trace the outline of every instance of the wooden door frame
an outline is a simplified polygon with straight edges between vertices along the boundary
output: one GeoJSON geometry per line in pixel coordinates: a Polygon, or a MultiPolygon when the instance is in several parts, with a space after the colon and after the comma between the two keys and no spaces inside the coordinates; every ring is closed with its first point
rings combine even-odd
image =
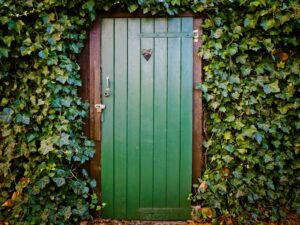
{"type": "MultiPolygon", "coordinates": [[[[101,103],[101,33],[100,18],[143,18],[148,17],[153,18],[157,18],[162,16],[144,15],[141,10],[134,13],[126,12],[123,10],[118,9],[108,12],[102,12],[93,23],[90,28],[88,38],[84,48],[79,56],[78,61],[81,69],[80,70],[82,85],[79,91],[81,97],[85,100],[89,102],[89,113],[84,126],[84,133],[95,142],[95,155],[86,166],[92,178],[96,179],[97,185],[96,192],[100,197],[101,177],[101,112],[96,112],[95,104],[101,103]]],[[[202,18],[197,14],[188,11],[173,17],[193,17],[193,29],[198,31],[198,38],[194,38],[193,45],[193,119],[192,162],[192,182],[197,183],[201,173],[201,169],[204,163],[204,159],[202,150],[203,130],[203,120],[202,93],[198,84],[202,82],[202,61],[198,54],[198,50],[202,44],[202,31],[201,27],[202,23],[202,18]]]]}

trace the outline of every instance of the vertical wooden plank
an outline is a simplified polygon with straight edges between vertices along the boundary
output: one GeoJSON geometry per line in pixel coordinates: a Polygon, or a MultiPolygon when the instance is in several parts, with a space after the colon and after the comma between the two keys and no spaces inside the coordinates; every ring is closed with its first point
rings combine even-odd
{"type": "MultiPolygon", "coordinates": [[[[181,41],[182,42],[181,46],[181,112],[181,139],[180,170],[180,208],[190,208],[190,203],[187,199],[188,194],[191,192],[192,168],[192,117],[193,115],[192,110],[193,97],[192,93],[193,79],[193,40],[190,38],[182,38],[181,41]]],[[[182,32],[193,32],[193,18],[182,18],[181,21],[182,32]]],[[[189,217],[189,213],[181,216],[189,217]]]]}
{"type": "Polygon", "coordinates": [[[127,194],[128,198],[127,205],[128,203],[127,219],[138,219],[139,197],[140,171],[139,163],[140,157],[140,88],[140,62],[141,58],[140,41],[139,35],[140,31],[140,21],[139,17],[134,19],[128,19],[128,128],[127,132],[128,136],[128,173],[127,175],[128,179],[127,194]]]}
{"type": "MultiPolygon", "coordinates": [[[[180,151],[180,57],[181,59],[180,51],[181,43],[180,38],[168,38],[168,84],[167,115],[167,171],[167,207],[174,208],[179,206],[179,173],[180,151]]],[[[168,32],[180,32],[180,28],[181,24],[180,18],[170,18],[168,21],[168,32]]]]}
{"type": "MultiPolygon", "coordinates": [[[[153,185],[152,187],[153,177],[153,61],[154,57],[152,57],[147,61],[141,53],[141,120],[141,151],[140,166],[141,170],[140,179],[141,184],[140,191],[140,208],[152,207],[153,185]]],[[[141,18],[141,27],[142,32],[153,32],[154,24],[154,20],[147,18],[141,18]]],[[[141,52],[144,49],[153,49],[153,38],[142,38],[141,43],[141,52]]]]}
{"type": "Polygon", "coordinates": [[[95,104],[100,103],[100,67],[100,27],[99,20],[96,20],[92,25],[90,29],[89,36],[89,49],[90,47],[89,54],[90,81],[89,85],[90,89],[90,136],[95,140],[100,141],[100,123],[101,113],[97,113],[94,106],[95,104]]]}
{"type": "MultiPolygon", "coordinates": [[[[82,82],[82,86],[79,89],[79,94],[82,99],[86,101],[89,101],[90,93],[90,86],[89,88],[90,80],[90,73],[89,52],[89,38],[88,38],[78,58],[78,63],[80,66],[80,77],[82,82]]],[[[84,127],[83,129],[86,136],[90,137],[90,119],[88,115],[88,118],[85,120],[84,127]]]]}
{"type": "MultiPolygon", "coordinates": [[[[155,44],[153,56],[155,60],[154,81],[154,138],[154,162],[153,171],[154,175],[153,180],[154,180],[153,185],[153,204],[155,208],[164,208],[166,205],[166,160],[167,156],[166,147],[166,139],[167,129],[166,125],[167,95],[167,38],[154,38],[155,44]]],[[[167,18],[160,18],[155,20],[155,32],[167,32],[167,18]]]]}
{"type": "MultiPolygon", "coordinates": [[[[114,217],[114,206],[113,208],[114,200],[114,137],[114,105],[113,94],[109,97],[103,97],[103,102],[106,106],[106,108],[103,112],[102,126],[103,132],[101,146],[101,168],[102,188],[101,186],[102,194],[102,201],[108,204],[103,210],[103,217],[108,218],[114,217]]],[[[101,19],[101,29],[102,33],[101,38],[101,50],[102,58],[101,56],[102,74],[102,83],[105,84],[106,82],[106,76],[109,76],[111,79],[110,85],[111,93],[114,93],[114,19],[101,19]]],[[[102,85],[102,94],[105,90],[105,85],[102,85]]]]}
{"type": "Polygon", "coordinates": [[[126,198],[127,192],[126,187],[127,189],[127,18],[116,18],[115,21],[115,46],[114,50],[115,64],[115,79],[114,77],[115,89],[113,94],[115,99],[114,106],[114,126],[115,152],[114,159],[115,175],[114,179],[115,187],[115,197],[114,201],[115,211],[115,218],[125,218],[126,216],[127,199],[126,198]]]}
{"type": "Polygon", "coordinates": [[[99,197],[100,195],[100,160],[101,156],[100,146],[98,141],[100,140],[101,128],[100,120],[101,114],[95,112],[94,105],[100,102],[100,94],[101,90],[100,81],[100,24],[97,18],[90,27],[88,40],[85,47],[81,53],[79,57],[79,64],[81,68],[82,87],[80,90],[80,94],[83,98],[85,100],[89,101],[90,105],[89,112],[89,117],[86,121],[84,128],[85,133],[87,136],[95,141],[95,155],[90,161],[87,166],[90,173],[91,177],[95,179],[97,184],[96,191],[99,197]]]}
{"type": "Polygon", "coordinates": [[[91,177],[95,179],[98,187],[97,192],[100,196],[101,174],[101,169],[100,165],[101,157],[101,149],[100,145],[101,131],[101,123],[100,119],[101,117],[101,113],[97,112],[96,113],[95,104],[100,104],[101,100],[100,94],[101,96],[100,67],[101,58],[100,53],[100,43],[101,35],[100,22],[97,18],[90,29],[89,43],[90,51],[90,58],[89,56],[91,75],[92,79],[89,80],[94,83],[90,83],[90,98],[94,100],[90,102],[90,112],[91,112],[90,116],[94,121],[90,128],[94,130],[89,132],[94,135],[93,138],[95,142],[95,153],[93,157],[90,161],[90,173],[91,177]]]}
{"type": "Polygon", "coordinates": [[[202,117],[203,113],[202,106],[202,93],[199,89],[195,89],[196,84],[202,82],[202,63],[201,59],[198,55],[198,50],[201,46],[201,26],[202,20],[199,18],[194,18],[193,26],[194,30],[198,30],[199,34],[198,39],[193,41],[193,63],[194,77],[193,81],[194,85],[193,98],[193,158],[192,162],[193,168],[193,174],[192,179],[193,183],[197,183],[199,178],[201,174],[201,168],[202,170],[204,159],[203,161],[202,144],[202,117]]]}

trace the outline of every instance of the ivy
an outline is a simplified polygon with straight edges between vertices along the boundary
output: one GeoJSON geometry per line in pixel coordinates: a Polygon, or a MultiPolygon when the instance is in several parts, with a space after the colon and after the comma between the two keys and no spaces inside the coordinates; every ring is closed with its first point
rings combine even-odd
{"type": "Polygon", "coordinates": [[[266,218],[273,220],[284,220],[288,212],[295,210],[299,213],[300,204],[299,197],[299,142],[300,117],[299,110],[299,87],[300,61],[299,56],[300,14],[298,1],[262,0],[243,1],[239,0],[224,1],[202,0],[197,1],[183,0],[167,0],[163,1],[145,0],[108,1],[80,0],[67,1],[63,0],[25,1],[0,0],[0,186],[0,221],[7,221],[12,224],[72,224],[91,217],[91,211],[100,208],[97,197],[91,190],[96,184],[81,166],[93,156],[93,143],[82,134],[84,119],[87,115],[88,105],[78,95],[78,89],[81,85],[77,57],[84,45],[88,27],[99,11],[120,7],[126,8],[131,12],[138,10],[154,15],[174,15],[189,10],[202,14],[203,20],[202,46],[198,53],[203,60],[203,74],[204,82],[200,85],[206,105],[208,134],[204,145],[207,157],[206,166],[192,199],[201,205],[200,215],[217,223],[217,218],[229,218],[239,223],[256,224],[266,218]]]}
{"type": "MultiPolygon", "coordinates": [[[[209,136],[205,143],[207,159],[206,168],[200,180],[200,185],[192,199],[200,203],[202,207],[213,210],[215,214],[236,221],[236,223],[255,224],[265,219],[278,220],[284,220],[288,213],[295,210],[299,213],[299,180],[299,125],[299,86],[300,82],[299,63],[299,33],[300,24],[299,3],[295,1],[281,2],[283,1],[234,1],[218,3],[214,3],[215,8],[203,22],[203,45],[198,54],[204,59],[204,82],[202,89],[208,112],[207,124],[209,136]],[[201,187],[208,185],[204,192],[201,187]]],[[[199,211],[200,216],[207,219],[207,212],[199,211]]],[[[214,215],[213,222],[218,223],[214,215]]]]}
{"type": "Polygon", "coordinates": [[[88,105],[78,95],[77,89],[81,84],[76,56],[82,48],[87,35],[86,31],[95,14],[93,7],[89,2],[81,1],[12,1],[8,0],[0,2],[0,63],[1,67],[0,76],[0,128],[0,221],[7,221],[11,224],[72,224],[91,217],[90,209],[99,208],[97,197],[91,190],[95,185],[95,181],[91,180],[81,165],[91,158],[94,154],[93,143],[84,136],[82,132],[83,121],[87,114],[88,105]]]}

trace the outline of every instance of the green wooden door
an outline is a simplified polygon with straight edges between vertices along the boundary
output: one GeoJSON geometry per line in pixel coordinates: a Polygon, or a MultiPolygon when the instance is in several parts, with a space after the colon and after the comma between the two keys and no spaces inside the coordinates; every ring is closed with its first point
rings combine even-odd
{"type": "Polygon", "coordinates": [[[103,216],[107,218],[150,219],[185,219],[189,217],[190,202],[186,199],[191,190],[192,164],[192,112],[193,46],[192,38],[193,26],[193,18],[108,18],[101,20],[101,45],[102,87],[102,100],[106,107],[102,114],[101,178],[102,184],[102,199],[107,205],[103,210],[103,216]],[[105,97],[107,82],[110,90],[109,96],[105,97]],[[143,56],[147,53],[152,55],[148,60],[143,56]]]}

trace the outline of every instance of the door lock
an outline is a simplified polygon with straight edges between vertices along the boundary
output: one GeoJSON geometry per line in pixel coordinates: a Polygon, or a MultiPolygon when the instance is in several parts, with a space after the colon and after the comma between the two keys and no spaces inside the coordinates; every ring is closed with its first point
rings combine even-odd
{"type": "Polygon", "coordinates": [[[96,107],[97,112],[102,112],[102,110],[104,110],[106,106],[103,104],[95,104],[95,109],[96,107]]]}

